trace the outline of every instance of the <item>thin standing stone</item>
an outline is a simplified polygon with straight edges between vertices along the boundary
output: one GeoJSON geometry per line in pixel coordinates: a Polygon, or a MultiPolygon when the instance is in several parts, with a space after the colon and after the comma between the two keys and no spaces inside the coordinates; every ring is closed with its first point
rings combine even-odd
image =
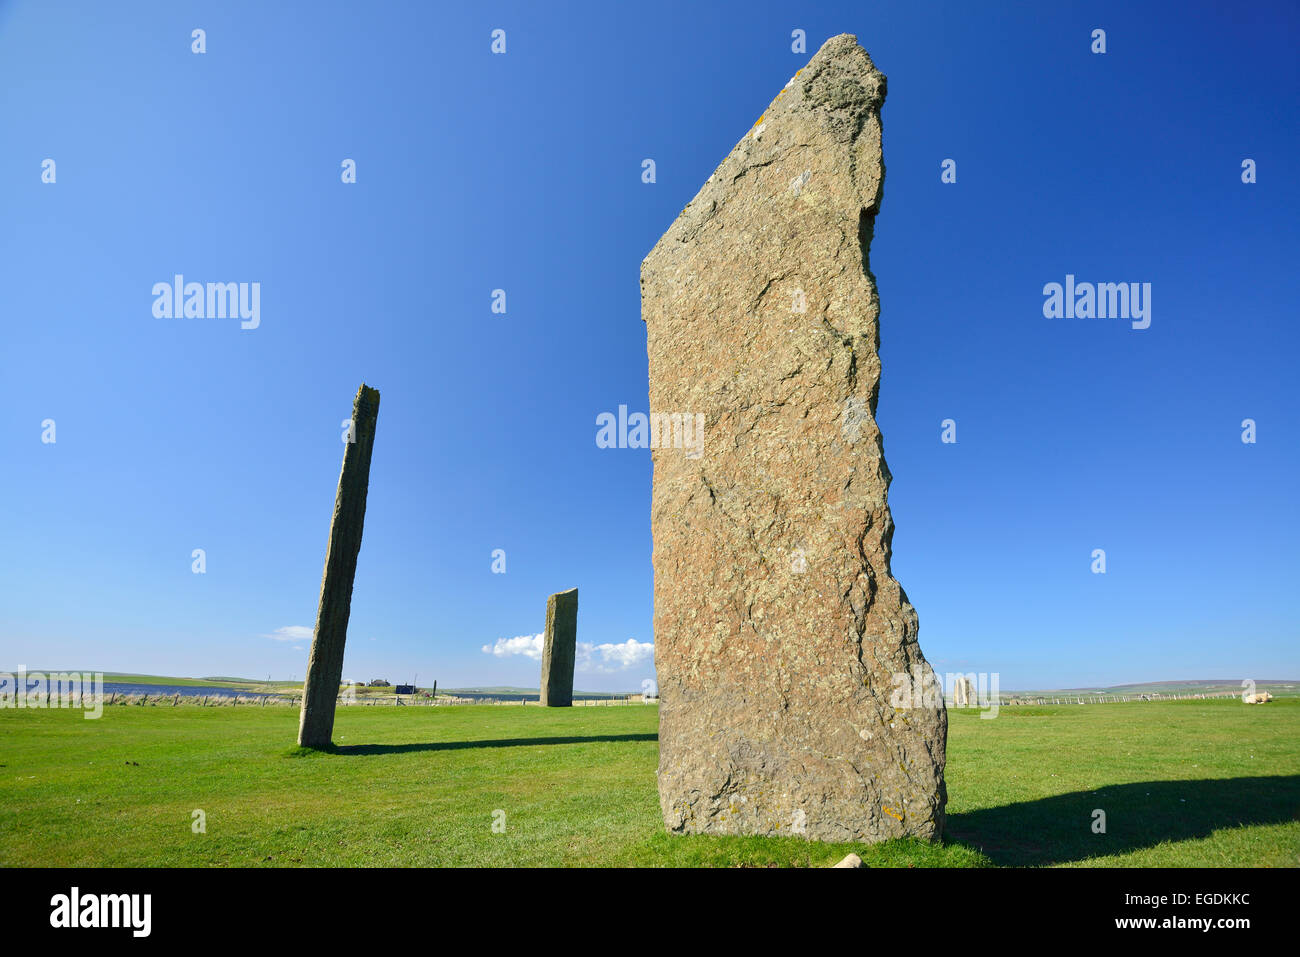
{"type": "Polygon", "coordinates": [[[380,398],[379,391],[361,384],[354,401],[351,440],[346,444],[336,498],[321,587],[315,631],[305,679],[298,742],[302,747],[324,748],[330,746],[342,671],[348,621],[358,554],[361,545],[369,476],[380,398]]]}

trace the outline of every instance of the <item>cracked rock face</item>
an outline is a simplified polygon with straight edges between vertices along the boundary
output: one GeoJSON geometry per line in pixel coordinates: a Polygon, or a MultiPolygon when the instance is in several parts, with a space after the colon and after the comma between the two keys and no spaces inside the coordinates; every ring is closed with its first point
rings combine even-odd
{"type": "Polygon", "coordinates": [[[943,826],[946,717],[938,684],[917,643],[918,617],[889,569],[893,525],[886,499],[890,479],[875,414],[880,373],[877,292],[866,258],[883,179],[880,116],[886,81],[851,35],[831,38],[775,99],[647,256],[641,274],[643,313],[648,332],[651,412],[704,416],[703,446],[694,457],[673,446],[666,428],[655,448],[652,511],[656,663],[660,694],[659,796],[670,831],[801,836],[825,841],[874,841],[909,835],[938,839],[943,826]]]}

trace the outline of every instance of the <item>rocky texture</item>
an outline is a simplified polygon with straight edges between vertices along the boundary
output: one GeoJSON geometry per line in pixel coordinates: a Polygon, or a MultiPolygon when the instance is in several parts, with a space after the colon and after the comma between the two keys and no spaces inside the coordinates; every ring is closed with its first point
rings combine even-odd
{"type": "Polygon", "coordinates": [[[659,799],[670,831],[803,836],[826,841],[875,841],[907,835],[937,839],[943,826],[946,719],[941,690],[917,643],[917,616],[889,568],[893,525],[886,498],[890,480],[875,414],[880,373],[877,292],[866,258],[883,179],[880,115],[886,81],[851,35],[830,39],[775,99],[647,256],[641,271],[643,317],[647,323],[651,410],[705,414],[703,454],[689,459],[678,449],[655,449],[652,505],[656,662],[660,693],[659,799]]]}
{"type": "Polygon", "coordinates": [[[369,476],[380,398],[379,392],[362,383],[354,400],[352,439],[345,447],[326,555],[314,635],[306,675],[298,741],[299,745],[326,749],[331,743],[336,703],[339,692],[356,565],[362,538],[369,476]]]}
{"type": "Polygon", "coordinates": [[[554,707],[568,707],[572,705],[573,685],[576,651],[576,622],[578,606],[578,591],[576,588],[549,596],[548,601],[541,671],[540,705],[554,707]]]}

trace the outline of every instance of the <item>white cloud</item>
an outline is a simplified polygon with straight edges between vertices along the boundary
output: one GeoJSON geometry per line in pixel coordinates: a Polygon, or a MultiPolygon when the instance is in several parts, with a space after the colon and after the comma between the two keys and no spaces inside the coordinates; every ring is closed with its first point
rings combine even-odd
{"type": "Polygon", "coordinates": [[[577,670],[587,672],[610,673],[628,670],[653,660],[654,643],[645,643],[629,638],[626,642],[595,645],[579,643],[577,670]]]}
{"type": "MultiPolygon", "coordinates": [[[[588,673],[617,673],[641,666],[653,660],[654,644],[629,639],[622,643],[606,643],[597,645],[579,642],[576,651],[575,671],[588,673]]],[[[539,662],[543,655],[544,634],[537,634],[498,639],[494,644],[481,646],[482,652],[500,658],[523,656],[539,662]]]]}
{"type": "Polygon", "coordinates": [[[294,625],[278,628],[272,633],[261,636],[279,641],[299,641],[312,638],[313,632],[311,627],[294,625]]]}
{"type": "Polygon", "coordinates": [[[482,645],[482,651],[500,658],[505,658],[520,655],[539,661],[542,656],[544,637],[543,633],[531,636],[522,636],[506,639],[499,639],[492,645],[482,645]]]}

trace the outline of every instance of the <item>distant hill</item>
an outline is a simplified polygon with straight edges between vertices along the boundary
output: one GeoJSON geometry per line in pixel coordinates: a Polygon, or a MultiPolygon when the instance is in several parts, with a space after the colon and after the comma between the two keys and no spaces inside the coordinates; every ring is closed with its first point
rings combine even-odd
{"type": "MultiPolygon", "coordinates": [[[[1000,694],[1059,694],[1126,695],[1160,693],[1168,694],[1239,692],[1243,691],[1241,679],[1190,679],[1182,680],[1137,683],[1109,686],[1092,686],[1057,689],[1000,690],[1000,694]]],[[[1254,679],[1257,691],[1270,691],[1274,695],[1300,693],[1300,679],[1254,679]]]]}
{"type": "MultiPolygon", "coordinates": [[[[258,688],[268,689],[279,687],[301,687],[302,681],[271,681],[231,677],[209,677],[197,678],[141,674],[103,671],[103,680],[108,683],[189,687],[229,687],[253,689],[258,688]]],[[[99,669],[44,669],[27,667],[26,673],[56,674],[69,672],[94,675],[99,669]]]]}
{"type": "MultiPolygon", "coordinates": [[[[1108,686],[1091,686],[1064,688],[1018,689],[999,689],[1002,695],[1060,694],[1125,695],[1158,693],[1165,694],[1241,692],[1241,679],[1188,679],[1182,680],[1143,682],[1108,686]]],[[[301,687],[302,681],[252,679],[227,676],[211,676],[195,678],[112,672],[104,672],[104,682],[202,687],[232,687],[271,690],[301,687]]],[[[539,696],[539,689],[513,686],[469,686],[457,688],[440,688],[439,693],[453,696],[514,698],[539,696]]],[[[1255,679],[1256,689],[1278,695],[1300,695],[1300,679],[1255,679]]],[[[638,694],[637,690],[596,692],[574,690],[576,698],[607,698],[638,694]]],[[[26,668],[28,673],[58,673],[71,670],[94,674],[94,669],[50,669],[26,668]]],[[[424,690],[432,689],[430,684],[421,686],[424,690]]]]}
{"type": "MultiPolygon", "coordinates": [[[[146,685],[170,685],[184,687],[230,687],[265,690],[291,688],[301,688],[303,681],[253,679],[228,676],[209,676],[197,678],[138,674],[104,671],[105,683],[116,683],[146,685]]],[[[540,689],[508,686],[476,686],[459,688],[438,688],[440,694],[469,696],[538,697],[540,689]]],[[[641,693],[633,690],[608,692],[580,691],[574,690],[574,697],[603,699],[641,693]]],[[[92,674],[96,673],[96,669],[52,669],[26,668],[27,673],[55,674],[69,671],[92,674]]],[[[424,690],[431,690],[432,683],[420,686],[424,690]]],[[[374,690],[391,692],[391,688],[374,690]]]]}
{"type": "MultiPolygon", "coordinates": [[[[509,686],[481,686],[454,688],[443,688],[439,686],[439,694],[488,696],[492,695],[509,696],[540,696],[540,688],[528,688],[509,686]]],[[[638,691],[605,691],[599,692],[574,690],[574,697],[603,699],[641,693],[638,691]]]]}

